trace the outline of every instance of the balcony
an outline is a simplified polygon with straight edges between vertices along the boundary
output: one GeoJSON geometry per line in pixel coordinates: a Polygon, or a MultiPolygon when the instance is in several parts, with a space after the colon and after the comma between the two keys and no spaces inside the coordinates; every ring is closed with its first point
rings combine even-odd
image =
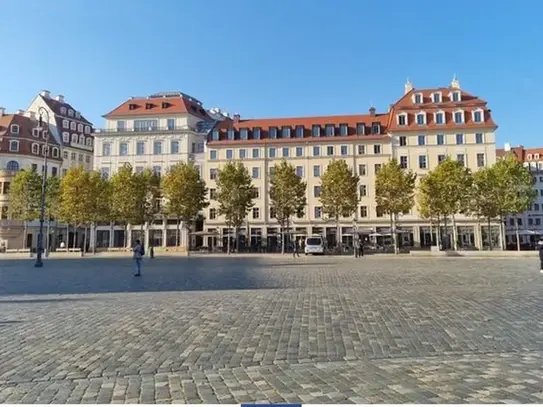
{"type": "Polygon", "coordinates": [[[116,134],[123,135],[135,133],[142,134],[167,133],[185,132],[188,131],[194,132],[198,132],[197,129],[190,126],[169,126],[163,127],[155,126],[157,127],[139,128],[124,128],[102,129],[95,129],[94,135],[107,134],[116,134]]]}

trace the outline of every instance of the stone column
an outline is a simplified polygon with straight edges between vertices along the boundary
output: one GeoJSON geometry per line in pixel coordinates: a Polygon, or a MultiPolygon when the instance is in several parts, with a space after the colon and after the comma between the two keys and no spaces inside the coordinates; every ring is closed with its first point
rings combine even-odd
{"type": "Polygon", "coordinates": [[[414,226],[413,227],[413,247],[420,248],[421,246],[420,227],[420,225],[416,225],[414,226]]]}

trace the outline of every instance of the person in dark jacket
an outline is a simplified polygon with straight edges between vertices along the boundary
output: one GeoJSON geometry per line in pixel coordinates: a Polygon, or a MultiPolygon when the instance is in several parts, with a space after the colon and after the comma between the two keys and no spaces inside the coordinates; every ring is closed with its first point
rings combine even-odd
{"type": "Polygon", "coordinates": [[[537,246],[539,252],[540,266],[540,273],[543,274],[543,239],[540,239],[537,246]]]}

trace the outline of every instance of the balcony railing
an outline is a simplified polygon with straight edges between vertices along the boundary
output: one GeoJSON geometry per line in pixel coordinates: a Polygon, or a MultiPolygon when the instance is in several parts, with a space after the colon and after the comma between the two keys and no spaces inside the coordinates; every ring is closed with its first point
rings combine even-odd
{"type": "Polygon", "coordinates": [[[115,133],[119,134],[134,133],[172,133],[182,131],[190,131],[197,132],[197,129],[190,126],[168,126],[164,127],[154,126],[155,127],[137,128],[124,128],[102,129],[95,129],[95,134],[107,133],[108,134],[115,133]]]}

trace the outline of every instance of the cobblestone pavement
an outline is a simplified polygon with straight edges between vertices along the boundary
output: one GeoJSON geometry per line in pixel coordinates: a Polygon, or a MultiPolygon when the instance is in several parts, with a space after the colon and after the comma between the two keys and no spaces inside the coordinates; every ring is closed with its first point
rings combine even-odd
{"type": "Polygon", "coordinates": [[[329,257],[229,258],[161,258],[146,262],[143,278],[132,278],[129,259],[80,259],[48,260],[44,269],[33,269],[31,261],[0,261],[0,402],[7,403],[171,403],[231,403],[254,402],[342,403],[402,402],[447,403],[543,403],[543,276],[539,274],[537,259],[485,260],[460,259],[330,258],[329,257]]]}

